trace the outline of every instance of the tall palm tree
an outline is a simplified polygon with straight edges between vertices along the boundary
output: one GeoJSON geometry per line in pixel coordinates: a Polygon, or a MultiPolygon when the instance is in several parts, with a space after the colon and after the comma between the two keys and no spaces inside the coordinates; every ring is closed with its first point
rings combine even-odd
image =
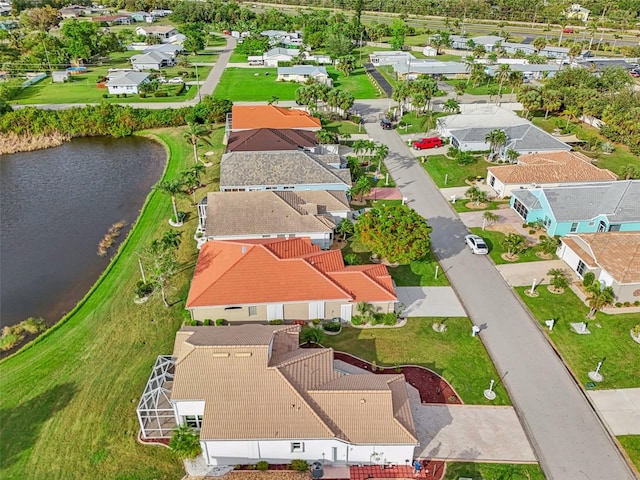
{"type": "Polygon", "coordinates": [[[553,237],[545,236],[545,238],[542,238],[539,243],[540,250],[546,255],[550,255],[556,252],[560,241],[553,237]]]}
{"type": "Polygon", "coordinates": [[[354,226],[352,222],[347,218],[343,218],[339,223],[337,227],[337,232],[341,234],[343,236],[343,240],[347,240],[345,239],[354,232],[354,226]]]}
{"type": "Polygon", "coordinates": [[[499,79],[499,86],[498,93],[500,96],[504,82],[509,78],[509,74],[511,73],[511,68],[509,64],[501,64],[498,71],[499,79]]]}
{"type": "Polygon", "coordinates": [[[155,189],[156,189],[171,196],[173,210],[175,221],[176,226],[180,225],[181,221],[178,214],[176,199],[177,194],[181,193],[184,185],[183,179],[175,179],[173,180],[164,180],[155,185],[155,189]]]}
{"type": "Polygon", "coordinates": [[[320,144],[335,144],[337,141],[337,133],[329,131],[325,129],[321,129],[315,133],[317,139],[320,144]]]}
{"type": "Polygon", "coordinates": [[[371,186],[369,182],[369,178],[366,176],[361,176],[356,182],[356,183],[352,189],[355,188],[361,202],[364,201],[364,196],[369,194],[371,191],[371,186]]]}
{"type": "Polygon", "coordinates": [[[612,304],[615,298],[615,294],[612,287],[609,286],[602,288],[599,282],[596,281],[586,289],[590,294],[587,300],[590,308],[587,318],[593,319],[598,311],[608,305],[612,304]]]}
{"type": "Polygon", "coordinates": [[[459,113],[460,111],[460,105],[458,101],[452,98],[445,101],[442,107],[442,111],[449,113],[459,113]]]}
{"type": "Polygon", "coordinates": [[[495,129],[488,133],[485,137],[485,141],[489,143],[490,147],[495,156],[499,153],[501,147],[506,144],[508,139],[505,130],[495,129]]]}
{"type": "Polygon", "coordinates": [[[189,123],[188,128],[183,134],[183,137],[193,146],[194,162],[197,164],[199,160],[197,152],[197,144],[201,141],[209,145],[211,144],[207,138],[211,131],[204,126],[205,125],[194,123],[189,123]]]}
{"type": "Polygon", "coordinates": [[[398,82],[392,93],[392,99],[397,102],[400,112],[400,117],[402,117],[404,113],[404,109],[406,101],[411,95],[411,88],[407,82],[398,82]]]}
{"type": "Polygon", "coordinates": [[[506,248],[507,252],[507,256],[512,257],[524,249],[525,241],[525,237],[522,235],[514,233],[509,233],[502,241],[502,245],[506,248]]]}

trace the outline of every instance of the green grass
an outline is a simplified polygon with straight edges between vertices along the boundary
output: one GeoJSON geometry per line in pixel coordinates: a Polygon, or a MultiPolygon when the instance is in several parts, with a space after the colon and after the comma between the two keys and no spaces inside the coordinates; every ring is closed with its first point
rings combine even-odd
{"type": "MultiPolygon", "coordinates": [[[[610,142],[615,148],[613,152],[609,154],[604,154],[600,152],[581,152],[594,159],[597,160],[596,165],[600,168],[608,169],[619,175],[626,166],[631,164],[640,167],[640,158],[629,151],[628,147],[618,143],[610,142]]],[[[563,129],[566,125],[566,119],[559,117],[549,117],[546,121],[540,112],[537,117],[535,115],[531,122],[551,134],[559,124],[563,129]]],[[[609,141],[600,134],[598,130],[585,124],[576,124],[570,123],[570,130],[580,139],[586,139],[593,136],[596,136],[603,142],[609,141]]]]}
{"type": "Polygon", "coordinates": [[[348,77],[339,72],[333,67],[327,67],[327,72],[333,80],[333,86],[338,89],[352,93],[356,99],[382,98],[382,96],[371,82],[365,72],[364,68],[356,68],[348,77]]]}
{"type": "Polygon", "coordinates": [[[444,377],[454,388],[466,404],[482,404],[509,405],[510,401],[479,338],[471,336],[471,322],[466,318],[410,318],[403,328],[371,329],[345,328],[338,336],[327,336],[324,345],[340,351],[347,352],[370,362],[375,361],[378,366],[393,366],[405,364],[419,365],[428,368],[444,377]],[[491,379],[495,379],[497,384],[497,398],[492,402],[487,401],[482,394],[488,386],[491,379]],[[448,331],[439,334],[433,330],[432,325],[444,321],[448,331]]]}
{"type": "Polygon", "coordinates": [[[377,66],[376,68],[380,73],[389,83],[395,90],[398,82],[396,76],[393,66],[389,65],[383,65],[381,66],[377,66]]]}
{"type": "MultiPolygon", "coordinates": [[[[396,129],[399,134],[425,134],[426,125],[424,124],[425,120],[425,115],[419,115],[414,111],[406,112],[401,119],[408,125],[404,127],[397,126],[396,129]]],[[[448,113],[438,112],[433,117],[433,123],[439,118],[449,115],[448,113]]]]}
{"type": "Polygon", "coordinates": [[[625,451],[631,460],[636,469],[640,471],[640,435],[626,435],[624,436],[618,436],[617,439],[622,445],[625,451]]]}
{"type": "Polygon", "coordinates": [[[446,466],[446,472],[444,480],[457,480],[462,477],[470,478],[475,480],[482,479],[527,480],[543,480],[546,478],[538,464],[505,464],[483,463],[468,463],[448,462],[446,466]]]}
{"type": "Polygon", "coordinates": [[[455,201],[455,203],[451,204],[456,212],[460,213],[476,211],[483,210],[496,210],[500,209],[500,206],[507,205],[509,204],[509,201],[489,201],[485,203],[486,207],[479,209],[470,208],[466,206],[471,200],[464,198],[455,201]]]}
{"type": "MultiPolygon", "coordinates": [[[[0,363],[0,408],[3,433],[0,439],[0,475],[5,479],[44,478],[53,479],[174,479],[183,476],[182,465],[164,448],[140,445],[135,441],[138,429],[135,408],[157,355],[172,352],[174,333],[182,322],[183,302],[196,258],[195,243],[189,238],[197,225],[197,216],[187,197],[179,197],[179,208],[190,213],[186,226],[181,228],[183,241],[178,254],[184,269],[171,281],[174,288],[168,293],[172,308],[165,308],[157,295],[144,305],[133,304],[133,289],[139,277],[136,252],[170,228],[167,221],[171,213],[170,198],[154,190],[149,196],[137,222],[118,255],[93,289],[68,316],[29,347],[0,363]]],[[[168,179],[175,178],[185,168],[193,164],[191,148],[182,138],[182,129],[163,129],[156,136],[166,144],[170,157],[163,177],[168,179]]],[[[215,166],[207,169],[205,181],[211,189],[216,186],[218,172],[215,166]]],[[[223,131],[220,127],[211,137],[219,145],[223,131]]]]}
{"type": "Polygon", "coordinates": [[[584,385],[590,381],[587,374],[595,369],[598,362],[606,357],[601,370],[604,378],[603,382],[597,384],[598,388],[607,389],[640,387],[640,350],[629,334],[630,329],[640,321],[638,313],[609,315],[598,311],[594,320],[586,320],[585,317],[589,310],[570,289],[561,295],[551,294],[544,285],[535,289],[540,295],[534,299],[523,294],[526,287],[517,287],[516,291],[545,330],[565,361],[579,381],[584,385]],[[571,328],[569,323],[587,321],[591,335],[578,335],[571,328]],[[553,318],[557,319],[553,331],[549,332],[543,321],[553,318]]]}
{"type": "Polygon", "coordinates": [[[352,122],[348,121],[332,121],[325,124],[323,128],[329,131],[337,133],[340,135],[345,135],[347,134],[352,135],[360,133],[363,133],[364,129],[359,127],[358,125],[352,122]]]}
{"type": "Polygon", "coordinates": [[[475,177],[480,176],[486,178],[488,165],[484,160],[480,158],[475,162],[469,165],[460,165],[454,160],[450,159],[443,155],[434,155],[436,156],[420,157],[425,160],[422,164],[423,167],[431,177],[439,188],[466,186],[465,180],[470,177],[475,177]],[[445,175],[447,179],[447,183],[445,185],[445,175]]]}
{"type": "Polygon", "coordinates": [[[229,63],[247,63],[247,59],[248,55],[246,54],[234,51],[231,55],[229,61],[229,63]]]}
{"type": "MultiPolygon", "coordinates": [[[[458,84],[462,84],[466,86],[465,92],[466,94],[477,95],[489,95],[489,89],[491,85],[498,87],[497,82],[492,81],[488,83],[485,81],[475,86],[470,81],[467,85],[467,80],[445,80],[445,82],[454,87],[458,84]]],[[[503,95],[510,93],[510,89],[503,85],[502,92],[503,95]]]]}
{"type": "Polygon", "coordinates": [[[518,254],[519,258],[515,261],[512,262],[504,260],[501,255],[506,253],[506,249],[502,246],[502,242],[506,235],[500,232],[487,230],[483,230],[479,227],[472,227],[469,231],[484,238],[489,250],[489,255],[496,264],[505,264],[529,262],[544,261],[545,259],[539,257],[535,254],[539,249],[532,247],[527,248],[522,252],[518,254]]]}

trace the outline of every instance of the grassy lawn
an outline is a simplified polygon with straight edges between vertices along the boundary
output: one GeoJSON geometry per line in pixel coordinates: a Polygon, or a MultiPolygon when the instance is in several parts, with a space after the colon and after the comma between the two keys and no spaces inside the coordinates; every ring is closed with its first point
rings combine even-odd
{"type": "Polygon", "coordinates": [[[352,93],[356,99],[382,98],[382,97],[377,90],[372,84],[365,72],[364,68],[356,68],[348,77],[339,72],[332,66],[327,67],[327,72],[333,80],[333,86],[338,89],[352,93]]]}
{"type": "MultiPolygon", "coordinates": [[[[489,87],[493,85],[497,87],[499,83],[492,81],[488,83],[484,82],[476,86],[475,87],[471,81],[468,85],[466,80],[445,80],[445,82],[454,87],[458,84],[462,84],[466,86],[465,93],[473,95],[489,95],[489,87]]],[[[510,93],[510,89],[503,86],[502,91],[503,95],[510,93]]]]}
{"type": "Polygon", "coordinates": [[[624,448],[627,454],[630,458],[636,469],[640,470],[640,435],[627,435],[625,436],[618,436],[617,438],[624,448]]]}
{"type": "Polygon", "coordinates": [[[403,328],[371,329],[345,328],[338,336],[327,336],[324,344],[337,350],[347,352],[370,362],[374,361],[380,366],[393,366],[405,364],[413,364],[428,368],[444,377],[454,388],[466,404],[484,404],[507,405],[511,403],[499,381],[498,376],[480,340],[471,336],[471,322],[466,318],[410,318],[403,328]],[[492,402],[487,401],[482,394],[488,387],[491,379],[495,379],[498,386],[496,390],[497,398],[492,402]],[[433,330],[432,325],[444,321],[448,331],[439,334],[433,330]]]}
{"type": "Polygon", "coordinates": [[[537,464],[501,464],[479,463],[467,463],[449,462],[446,466],[446,472],[444,480],[458,480],[459,478],[466,477],[472,479],[493,479],[516,480],[544,480],[545,476],[540,468],[537,464]]]}
{"type": "MultiPolygon", "coordinates": [[[[417,115],[417,112],[411,111],[412,112],[407,112],[403,115],[402,120],[407,125],[401,127],[397,125],[396,129],[399,134],[425,134],[426,125],[424,125],[425,119],[425,115],[417,115]]],[[[434,123],[436,119],[449,115],[449,113],[437,112],[433,117],[434,123]]]]}
{"type": "Polygon", "coordinates": [[[488,165],[484,160],[480,159],[469,165],[460,165],[454,160],[450,159],[443,155],[435,155],[437,156],[420,157],[425,160],[422,164],[423,167],[431,177],[439,188],[462,186],[466,186],[465,180],[470,177],[475,177],[480,176],[486,178],[488,165]],[[445,175],[447,179],[447,183],[445,185],[445,175]]]}
{"type": "Polygon", "coordinates": [[[489,250],[489,254],[495,264],[506,264],[540,261],[545,260],[534,254],[539,250],[534,247],[530,247],[518,254],[519,256],[518,260],[511,262],[505,260],[500,256],[506,252],[506,250],[502,245],[502,241],[505,237],[505,234],[496,231],[484,230],[479,227],[470,228],[471,232],[484,238],[489,250]]]}
{"type": "MultiPolygon", "coordinates": [[[[640,158],[629,151],[628,147],[621,144],[611,142],[615,148],[613,152],[609,154],[604,154],[600,152],[581,152],[598,161],[596,163],[597,167],[608,169],[617,174],[621,172],[625,166],[632,164],[640,167],[640,158]]],[[[559,117],[550,117],[545,121],[543,114],[540,113],[531,120],[536,125],[551,134],[558,125],[563,129],[566,125],[566,119],[559,117]]],[[[609,141],[600,134],[598,130],[585,124],[577,124],[571,123],[569,129],[580,139],[586,139],[590,137],[596,136],[603,142],[609,141]]]]}
{"type": "Polygon", "coordinates": [[[362,133],[364,129],[359,127],[358,125],[352,122],[348,121],[332,121],[325,124],[323,128],[329,131],[338,133],[340,135],[344,135],[348,134],[351,135],[355,134],[362,133]]]}
{"type": "Polygon", "coordinates": [[[378,163],[374,162],[367,167],[367,177],[372,188],[376,186],[383,187],[395,187],[396,185],[391,175],[389,173],[388,184],[386,176],[388,172],[386,165],[382,162],[378,163]],[[378,169],[378,165],[380,168],[380,174],[376,181],[375,173],[378,169]]]}
{"type": "MultiPolygon", "coordinates": [[[[430,254],[427,258],[420,260],[412,261],[410,264],[400,265],[396,267],[387,267],[390,274],[398,286],[448,286],[449,282],[435,258],[430,254]],[[435,277],[436,266],[438,266],[438,278],[435,277]]],[[[358,255],[361,264],[370,263],[371,250],[352,237],[349,241],[347,245],[342,251],[344,256],[353,252],[358,255]]],[[[386,201],[384,202],[372,202],[374,207],[384,204],[390,204],[402,201],[386,201]]]]}
{"type": "MultiPolygon", "coordinates": [[[[0,363],[0,406],[3,434],[0,439],[0,473],[3,479],[43,478],[56,479],[174,479],[183,476],[182,466],[167,449],[137,444],[136,437],[139,428],[134,410],[157,355],[171,353],[175,333],[182,322],[183,303],[196,258],[195,242],[189,239],[197,224],[197,216],[187,197],[179,197],[179,209],[191,213],[184,227],[179,257],[184,267],[171,281],[169,301],[173,306],[165,309],[158,295],[142,306],[133,304],[133,290],[139,276],[136,254],[153,239],[170,229],[167,222],[171,212],[170,199],[162,192],[152,191],[138,221],[115,259],[93,289],[67,317],[30,347],[0,363]]],[[[166,179],[176,178],[183,169],[192,165],[191,148],[182,138],[182,129],[158,130],[157,137],[165,143],[170,156],[164,175],[166,179]]],[[[207,169],[205,181],[213,189],[217,181],[217,168],[207,169]]],[[[218,129],[211,137],[218,144],[224,129],[218,129]]]]}
{"type": "Polygon", "coordinates": [[[476,209],[470,208],[465,205],[469,203],[469,199],[464,198],[455,201],[452,205],[455,211],[459,213],[475,211],[482,210],[498,210],[501,205],[508,205],[510,201],[492,201],[486,202],[486,206],[481,209],[476,209]]]}
{"type": "Polygon", "coordinates": [[[229,63],[247,63],[247,59],[248,55],[246,54],[234,51],[231,55],[229,61],[229,63]]]}
{"type": "Polygon", "coordinates": [[[377,66],[376,68],[381,74],[389,83],[395,90],[397,85],[397,81],[393,66],[389,65],[383,65],[381,66],[377,66]]]}
{"type": "Polygon", "coordinates": [[[640,350],[629,334],[630,329],[640,321],[638,314],[626,314],[608,315],[598,311],[595,320],[587,320],[591,335],[578,335],[570,327],[569,322],[583,322],[589,310],[572,291],[568,290],[562,295],[551,294],[544,285],[536,289],[539,293],[538,298],[531,298],[523,294],[526,287],[517,287],[516,290],[536,318],[544,328],[567,364],[583,385],[590,381],[587,374],[595,369],[598,362],[607,357],[600,371],[605,379],[596,386],[604,389],[640,387],[640,350]],[[543,322],[552,318],[558,319],[554,328],[550,333],[543,322]]]}

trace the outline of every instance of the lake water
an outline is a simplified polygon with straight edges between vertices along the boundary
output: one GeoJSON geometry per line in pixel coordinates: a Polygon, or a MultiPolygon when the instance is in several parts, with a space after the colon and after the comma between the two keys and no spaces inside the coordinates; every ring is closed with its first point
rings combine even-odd
{"type": "Polygon", "coordinates": [[[50,324],[58,320],[84,296],[105,268],[137,217],[146,197],[161,175],[166,161],[166,153],[161,145],[148,139],[133,137],[118,139],[103,137],[77,139],[55,148],[0,157],[0,322],[2,326],[14,324],[31,316],[42,317],[50,324]],[[98,245],[112,224],[120,221],[127,222],[116,242],[109,250],[106,257],[97,256],[98,245]]]}

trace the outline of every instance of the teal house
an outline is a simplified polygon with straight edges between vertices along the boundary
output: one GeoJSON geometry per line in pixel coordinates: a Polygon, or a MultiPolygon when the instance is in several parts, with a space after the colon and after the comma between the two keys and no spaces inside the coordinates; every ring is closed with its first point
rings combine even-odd
{"type": "Polygon", "coordinates": [[[640,180],[623,180],[625,181],[601,182],[591,184],[560,186],[556,187],[513,190],[510,205],[523,219],[527,224],[541,220],[550,236],[562,236],[572,233],[620,232],[640,232],[640,180]]]}

